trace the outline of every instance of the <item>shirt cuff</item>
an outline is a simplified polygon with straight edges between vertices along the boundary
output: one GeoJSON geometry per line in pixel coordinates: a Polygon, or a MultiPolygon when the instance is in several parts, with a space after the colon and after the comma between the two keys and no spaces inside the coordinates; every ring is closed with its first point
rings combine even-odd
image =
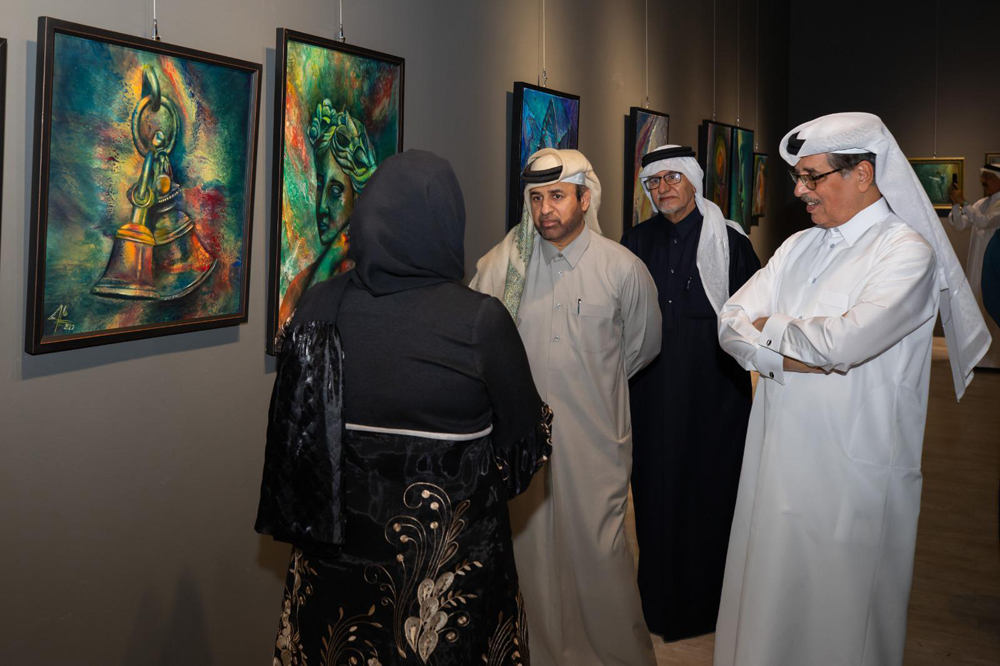
{"type": "Polygon", "coordinates": [[[756,366],[761,378],[769,379],[773,380],[782,385],[785,383],[783,367],[784,357],[780,354],[762,346],[759,346],[755,358],[756,366]]]}
{"type": "Polygon", "coordinates": [[[756,356],[756,364],[762,377],[775,380],[780,384],[784,384],[783,357],[780,352],[782,339],[786,328],[793,318],[780,313],[775,313],[769,317],[757,341],[758,349],[756,356]]]}

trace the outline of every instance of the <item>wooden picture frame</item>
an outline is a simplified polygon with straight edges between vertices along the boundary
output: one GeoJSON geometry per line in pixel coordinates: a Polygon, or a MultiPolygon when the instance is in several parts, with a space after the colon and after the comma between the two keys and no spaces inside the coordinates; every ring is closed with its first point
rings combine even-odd
{"type": "Polygon", "coordinates": [[[529,156],[543,147],[579,149],[580,96],[523,82],[515,82],[513,96],[508,195],[508,231],[521,221],[523,210],[523,184],[520,177],[529,156]]]}
{"type": "Polygon", "coordinates": [[[653,216],[656,212],[645,193],[638,176],[642,169],[641,161],[644,154],[662,145],[669,143],[669,114],[645,108],[632,106],[627,119],[623,161],[624,165],[623,180],[623,230],[634,226],[653,216]]]}
{"type": "Polygon", "coordinates": [[[949,190],[956,185],[960,191],[964,189],[964,157],[945,157],[941,158],[932,157],[928,158],[908,158],[911,165],[933,206],[940,213],[945,213],[951,209],[952,205],[949,195],[949,190]]]}
{"type": "Polygon", "coordinates": [[[277,28],[275,114],[273,134],[271,237],[269,264],[266,351],[271,354],[302,293],[314,283],[350,269],[353,264],[346,257],[349,244],[349,215],[358,196],[379,162],[403,149],[403,127],[405,62],[403,58],[288,29],[277,28]]]}
{"type": "Polygon", "coordinates": [[[259,64],[42,16],[38,21],[31,217],[25,351],[36,354],[235,325],[247,322],[261,69],[259,64]]]}

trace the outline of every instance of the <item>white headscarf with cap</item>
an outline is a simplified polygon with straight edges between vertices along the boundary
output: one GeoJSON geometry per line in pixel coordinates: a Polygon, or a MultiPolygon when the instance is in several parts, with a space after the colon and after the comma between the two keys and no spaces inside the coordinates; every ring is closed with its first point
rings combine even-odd
{"type": "MultiPolygon", "coordinates": [[[[681,172],[695,188],[695,205],[704,218],[700,233],[696,259],[696,264],[707,296],[717,315],[729,297],[729,266],[730,258],[727,225],[746,237],[745,231],[736,223],[725,219],[719,206],[703,196],[704,174],[695,157],[669,157],[651,162],[641,169],[639,176],[641,181],[663,171],[681,172]]],[[[665,150],[683,148],[674,144],[667,144],[650,151],[647,156],[665,150]]],[[[658,210],[652,194],[643,183],[643,189],[653,206],[654,210],[658,210]]]]}
{"type": "Polygon", "coordinates": [[[937,214],[906,157],[880,118],[869,113],[838,113],[821,117],[796,127],[783,138],[780,145],[781,157],[794,167],[802,157],[826,153],[856,154],[868,152],[876,155],[876,185],[894,213],[922,236],[935,250],[939,272],[939,286],[943,293],[940,300],[941,318],[946,337],[956,395],[960,399],[973,376],[973,369],[989,347],[991,340],[981,313],[956,255],[937,214]]]}
{"type": "Polygon", "coordinates": [[[989,174],[994,176],[1000,179],[1000,164],[994,164],[988,163],[979,169],[982,174],[989,174]]]}
{"type": "Polygon", "coordinates": [[[473,289],[499,298],[516,319],[527,276],[527,267],[534,249],[534,238],[536,233],[531,214],[530,190],[562,182],[586,186],[590,191],[590,205],[584,216],[585,223],[592,232],[602,235],[598,220],[598,212],[601,200],[601,185],[590,163],[584,155],[577,150],[545,148],[531,154],[524,169],[525,174],[551,171],[551,180],[526,183],[524,190],[524,205],[520,223],[511,230],[504,239],[477,262],[477,271],[469,286],[473,289]]]}

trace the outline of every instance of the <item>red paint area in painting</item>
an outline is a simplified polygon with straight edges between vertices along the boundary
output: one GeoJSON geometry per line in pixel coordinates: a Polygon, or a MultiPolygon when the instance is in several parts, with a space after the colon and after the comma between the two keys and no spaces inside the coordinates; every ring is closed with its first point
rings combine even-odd
{"type": "Polygon", "coordinates": [[[207,261],[209,266],[212,258],[227,259],[224,255],[223,240],[220,234],[228,211],[227,202],[221,190],[217,188],[204,188],[200,186],[186,189],[184,195],[186,212],[190,215],[195,224],[198,237],[204,247],[211,256],[207,261]]]}
{"type": "Polygon", "coordinates": [[[292,151],[297,158],[299,163],[304,165],[308,163],[308,151],[306,137],[303,127],[304,123],[300,116],[299,109],[295,103],[295,97],[291,94],[286,97],[286,121],[285,125],[286,143],[285,151],[292,151]]]}

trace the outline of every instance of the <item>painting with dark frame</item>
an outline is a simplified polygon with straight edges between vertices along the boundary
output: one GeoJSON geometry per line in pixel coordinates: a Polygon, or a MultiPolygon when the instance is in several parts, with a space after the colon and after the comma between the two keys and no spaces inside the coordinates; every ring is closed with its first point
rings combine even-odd
{"type": "Polygon", "coordinates": [[[541,148],[578,149],[579,140],[580,98],[574,95],[522,82],[515,82],[513,96],[509,183],[508,230],[517,225],[521,220],[523,212],[523,184],[520,177],[529,156],[541,148]]]}
{"type": "Polygon", "coordinates": [[[38,24],[38,38],[30,246],[25,349],[34,354],[246,323],[247,313],[261,65],[42,16],[38,24]]]}
{"type": "Polygon", "coordinates": [[[908,158],[912,167],[935,209],[942,213],[951,209],[952,204],[949,193],[950,189],[957,186],[958,190],[963,190],[964,180],[964,157],[936,158],[908,158]]]}
{"type": "Polygon", "coordinates": [[[732,149],[734,126],[705,119],[699,129],[699,161],[705,175],[704,188],[704,196],[717,204],[726,218],[730,216],[730,191],[733,170],[731,164],[733,154],[732,149]]]}
{"type": "Polygon", "coordinates": [[[766,212],[767,186],[767,171],[768,155],[761,153],[754,153],[753,184],[753,191],[751,213],[752,224],[755,225],[759,224],[759,219],[765,216],[766,212]]]}
{"type": "Polygon", "coordinates": [[[730,219],[741,225],[745,232],[749,232],[752,221],[753,172],[754,162],[754,146],[753,131],[737,127],[733,127],[730,185],[730,219]]]}
{"type": "Polygon", "coordinates": [[[650,218],[656,213],[639,180],[642,156],[651,150],[669,142],[669,114],[640,107],[631,107],[627,122],[624,152],[623,228],[634,226],[650,218]]]}
{"type": "Polygon", "coordinates": [[[353,266],[347,255],[349,244],[349,217],[355,203],[380,162],[403,149],[404,59],[399,57],[279,27],[277,31],[274,144],[272,171],[271,243],[269,262],[267,352],[273,354],[278,337],[290,318],[301,295],[311,285],[348,270],[353,266]]]}

